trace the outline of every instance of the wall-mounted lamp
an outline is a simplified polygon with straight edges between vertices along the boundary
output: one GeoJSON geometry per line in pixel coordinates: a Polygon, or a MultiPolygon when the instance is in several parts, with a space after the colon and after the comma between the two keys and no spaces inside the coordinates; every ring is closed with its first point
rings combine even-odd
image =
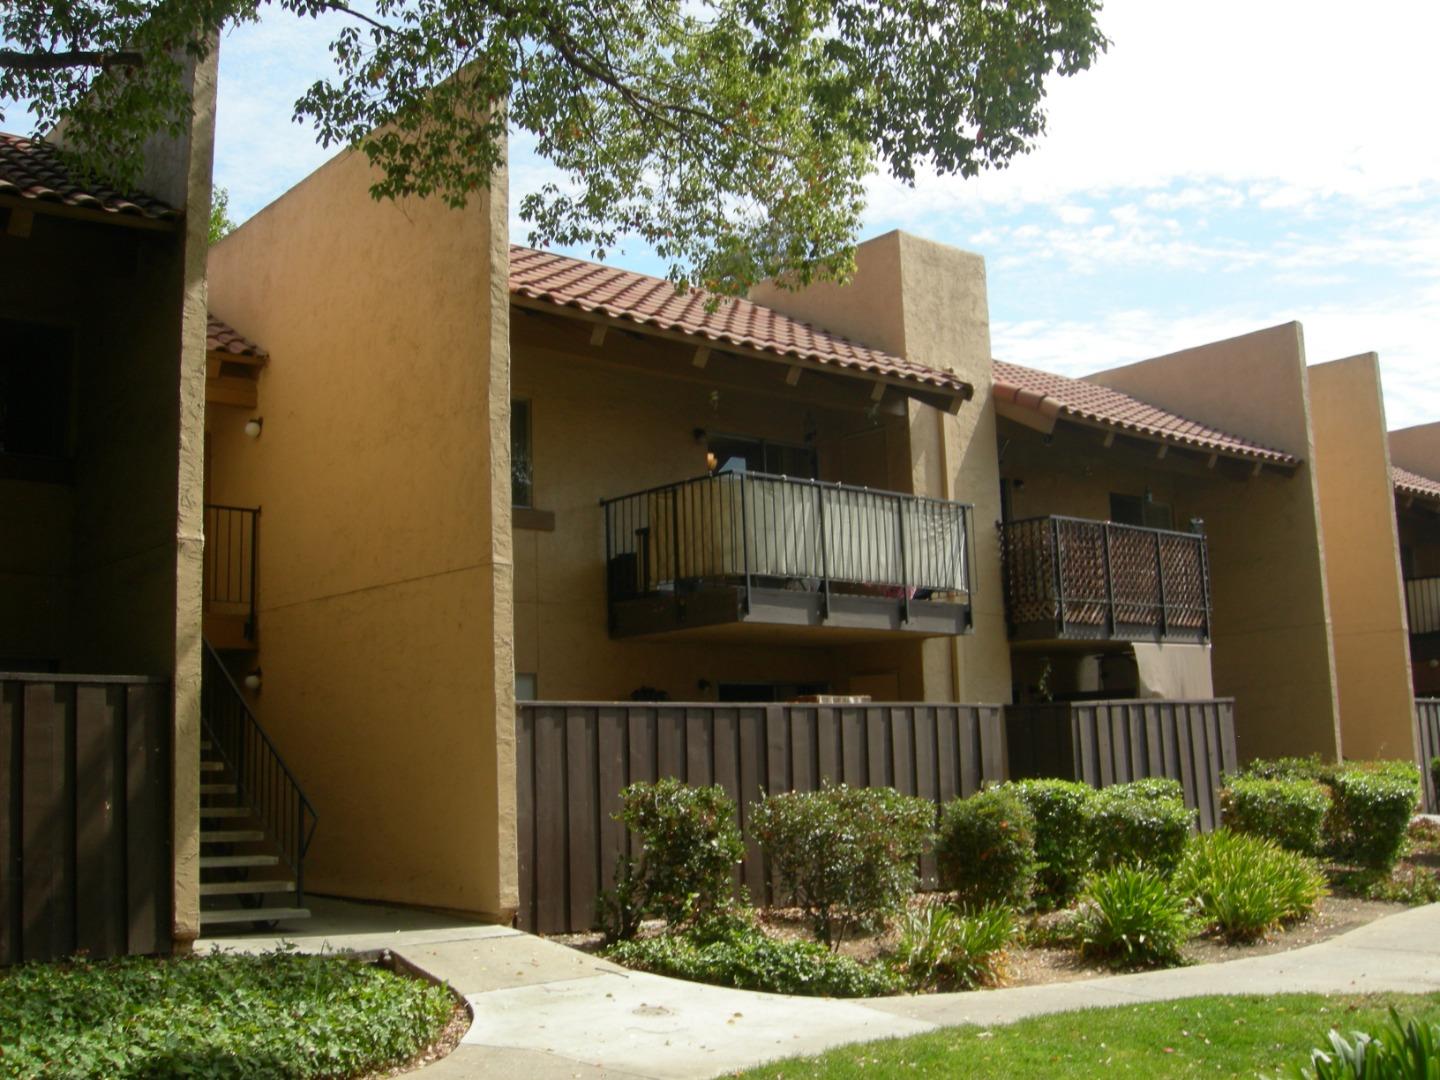
{"type": "Polygon", "coordinates": [[[256,416],[249,419],[245,424],[243,429],[245,436],[253,440],[258,438],[262,432],[263,424],[263,417],[256,416]]]}
{"type": "Polygon", "coordinates": [[[244,677],[243,682],[246,689],[253,692],[257,692],[260,688],[262,684],[262,674],[261,669],[257,667],[244,677]]]}

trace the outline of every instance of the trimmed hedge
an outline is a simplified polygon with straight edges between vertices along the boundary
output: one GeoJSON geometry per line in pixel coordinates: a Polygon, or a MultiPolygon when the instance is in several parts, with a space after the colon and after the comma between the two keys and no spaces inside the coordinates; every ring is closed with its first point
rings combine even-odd
{"type": "Polygon", "coordinates": [[[1307,855],[1317,855],[1322,849],[1324,838],[1323,825],[1331,804],[1329,794],[1318,781],[1305,779],[1265,779],[1237,776],[1231,778],[1221,793],[1222,818],[1226,826],[1236,831],[1269,838],[1288,850],[1307,855]]]}
{"type": "Polygon", "coordinates": [[[1144,780],[1133,783],[1114,785],[1100,791],[1095,799],[1093,819],[1097,866],[1104,868],[1143,864],[1169,876],[1178,866],[1195,820],[1195,812],[1185,807],[1178,782],[1166,780],[1144,780]]]}
{"type": "Polygon", "coordinates": [[[1049,909],[1064,907],[1080,890],[1095,861],[1094,813],[1097,791],[1086,783],[1062,780],[1041,779],[1015,782],[1007,786],[1019,796],[1033,815],[1036,870],[1034,897],[1039,907],[1049,909]]]}
{"type": "Polygon", "coordinates": [[[1331,785],[1332,806],[1327,825],[1335,855],[1369,869],[1387,872],[1392,869],[1403,851],[1408,826],[1417,806],[1419,795],[1418,770],[1412,765],[1407,772],[1401,766],[1406,763],[1382,763],[1378,768],[1348,768],[1338,772],[1331,785]]]}
{"type": "Polygon", "coordinates": [[[943,809],[935,849],[941,887],[955,892],[961,905],[976,907],[994,904],[1020,908],[1028,902],[1036,871],[1035,819],[1022,797],[1010,786],[997,786],[947,804],[943,809]]]}

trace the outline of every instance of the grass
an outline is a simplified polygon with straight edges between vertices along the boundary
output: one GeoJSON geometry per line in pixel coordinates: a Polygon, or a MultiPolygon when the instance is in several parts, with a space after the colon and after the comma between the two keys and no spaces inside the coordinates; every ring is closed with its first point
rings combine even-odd
{"type": "Polygon", "coordinates": [[[1290,1063],[1306,1063],[1311,1047],[1325,1045],[1328,1029],[1380,1031],[1393,1004],[1403,1016],[1440,1021],[1440,995],[1376,994],[1356,996],[1295,995],[1211,997],[1063,1013],[993,1028],[959,1027],[914,1037],[841,1048],[815,1058],[779,1062],[738,1075],[753,1080],[820,1078],[827,1080],[885,1076],[930,1077],[966,1076],[967,1080],[1044,1077],[1048,1080],[1119,1075],[1162,1077],[1254,1077],[1263,1072],[1273,1074],[1290,1063]]]}
{"type": "Polygon", "coordinates": [[[170,960],[127,958],[108,962],[22,965],[0,975],[0,1077],[127,1078],[173,1076],[220,1078],[281,1078],[348,1077],[407,1061],[437,1039],[452,1015],[455,1002],[447,990],[346,958],[279,951],[260,955],[218,954],[170,960]]]}

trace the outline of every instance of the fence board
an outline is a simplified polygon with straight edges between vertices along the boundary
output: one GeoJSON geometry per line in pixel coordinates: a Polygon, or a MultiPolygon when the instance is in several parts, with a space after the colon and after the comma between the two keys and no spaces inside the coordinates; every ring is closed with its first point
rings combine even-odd
{"type": "Polygon", "coordinates": [[[100,686],[77,686],[76,691],[75,724],[76,774],[87,778],[76,790],[77,833],[76,935],[79,941],[89,942],[88,951],[97,958],[115,956],[125,952],[123,845],[117,842],[119,796],[118,785],[123,778],[118,737],[122,736],[123,688],[100,686]]]}
{"type": "Polygon", "coordinates": [[[0,966],[19,961],[21,884],[23,877],[20,861],[20,786],[18,782],[22,684],[0,681],[0,777],[5,779],[4,791],[0,791],[0,966]]]}
{"type": "Polygon", "coordinates": [[[1440,755],[1440,699],[1417,699],[1415,703],[1418,732],[1417,742],[1426,810],[1430,813],[1440,813],[1440,791],[1437,791],[1435,779],[1430,767],[1430,762],[1440,755]]]}
{"type": "MultiPolygon", "coordinates": [[[[521,703],[517,705],[517,790],[520,842],[532,863],[521,866],[519,924],[538,932],[578,931],[592,926],[594,894],[612,882],[614,865],[625,843],[607,830],[605,819],[624,783],[674,774],[692,782],[718,781],[739,804],[741,830],[747,833],[746,854],[737,878],[759,900],[774,895],[769,872],[748,833],[748,807],[765,792],[816,790],[825,778],[861,784],[881,784],[919,793],[936,802],[977,790],[982,780],[1004,778],[1003,713],[996,707],[884,704],[862,709],[812,705],[647,705],[624,703],[521,703]]],[[[921,872],[934,875],[927,862],[921,872]]]]}

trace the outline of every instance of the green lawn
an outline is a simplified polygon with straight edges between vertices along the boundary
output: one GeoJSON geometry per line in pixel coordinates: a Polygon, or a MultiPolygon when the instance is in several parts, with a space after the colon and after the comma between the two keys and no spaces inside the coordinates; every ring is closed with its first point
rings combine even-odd
{"type": "Polygon", "coordinates": [[[437,1038],[451,1017],[456,1002],[446,989],[340,957],[277,952],[256,956],[221,954],[170,960],[130,958],[105,963],[29,964],[0,973],[0,1077],[126,1078],[187,1076],[213,1078],[286,1078],[347,1077],[407,1061],[437,1038]]]}
{"type": "Polygon", "coordinates": [[[1361,996],[1298,995],[1213,997],[1062,1013],[995,1028],[961,1027],[910,1038],[845,1047],[818,1057],[780,1062],[739,1075],[749,1078],[799,1078],[956,1077],[976,1078],[1023,1077],[1065,1078],[1123,1075],[1154,1077],[1275,1075],[1285,1064],[1306,1062],[1311,1047],[1325,1044],[1328,1029],[1380,1031],[1393,1004],[1403,1014],[1440,1022],[1440,995],[1385,994],[1361,996]]]}

